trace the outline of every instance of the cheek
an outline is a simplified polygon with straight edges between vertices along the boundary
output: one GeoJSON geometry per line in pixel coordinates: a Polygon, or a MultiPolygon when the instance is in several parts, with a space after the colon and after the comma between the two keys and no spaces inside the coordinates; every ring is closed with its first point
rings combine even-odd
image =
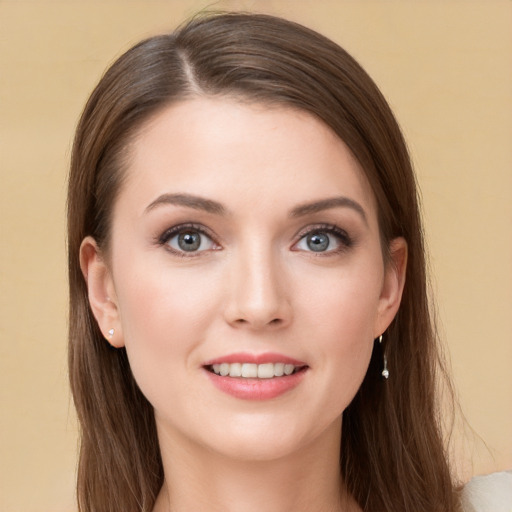
{"type": "Polygon", "coordinates": [[[382,277],[378,270],[370,271],[363,267],[361,271],[348,274],[340,273],[337,278],[325,283],[323,287],[309,285],[310,292],[303,304],[304,329],[313,347],[312,355],[325,370],[326,383],[340,392],[328,396],[329,403],[336,402],[336,408],[344,409],[348,405],[359,388],[367,371],[374,344],[373,336],[375,323],[377,317],[382,277]]]}
{"type": "Polygon", "coordinates": [[[150,265],[138,266],[132,259],[126,273],[120,265],[116,278],[119,285],[116,290],[124,340],[133,374],[142,390],[151,396],[151,387],[172,380],[172,376],[192,368],[196,362],[193,357],[194,351],[204,340],[208,327],[212,323],[215,307],[215,279],[206,280],[199,272],[169,272],[150,265]]]}
{"type": "Polygon", "coordinates": [[[129,267],[124,270],[121,266],[116,278],[116,289],[126,342],[137,341],[144,333],[151,334],[157,339],[170,341],[175,338],[179,338],[182,332],[199,327],[208,316],[212,303],[215,299],[216,279],[211,273],[207,276],[200,270],[196,271],[189,269],[182,271],[170,268],[163,265],[155,266],[147,263],[139,265],[131,260],[129,267]]]}
{"type": "Polygon", "coordinates": [[[310,317],[310,323],[313,329],[317,328],[330,333],[329,338],[336,340],[342,345],[355,343],[372,338],[373,334],[374,323],[377,317],[383,276],[378,265],[359,265],[356,269],[341,269],[339,272],[323,276],[312,276],[308,282],[303,283],[302,290],[296,292],[297,296],[303,296],[303,313],[310,317]]]}

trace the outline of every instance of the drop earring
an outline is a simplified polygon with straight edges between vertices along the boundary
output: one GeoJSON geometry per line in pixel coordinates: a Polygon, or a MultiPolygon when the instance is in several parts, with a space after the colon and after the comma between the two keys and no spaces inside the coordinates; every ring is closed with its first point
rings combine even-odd
{"type": "MultiPolygon", "coordinates": [[[[387,358],[385,352],[383,352],[383,361],[384,365],[381,374],[384,379],[388,379],[389,377],[389,371],[387,367],[387,358]]],[[[379,344],[383,345],[382,344],[382,335],[380,335],[379,338],[379,344]]]]}

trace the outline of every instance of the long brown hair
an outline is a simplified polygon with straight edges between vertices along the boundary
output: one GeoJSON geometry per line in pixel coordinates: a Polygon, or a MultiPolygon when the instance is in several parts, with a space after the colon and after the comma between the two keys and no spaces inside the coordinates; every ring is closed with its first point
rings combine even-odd
{"type": "Polygon", "coordinates": [[[425,512],[457,510],[458,505],[443,445],[436,391],[437,374],[443,370],[428,305],[424,247],[415,180],[404,140],[393,114],[373,81],[351,56],[332,41],[300,25],[267,15],[229,13],[195,18],[171,34],[153,37],[136,45],[117,60],[104,75],[88,101],[76,131],[69,179],[68,224],[70,300],[69,345],[70,383],[81,427],[81,444],[78,477],[78,501],[81,512],[150,512],[164,479],[152,407],[139,390],[133,378],[124,349],[114,350],[103,338],[89,307],[86,286],[79,267],[79,247],[85,236],[93,235],[102,251],[108,249],[112,208],[123,183],[123,170],[129,142],[148,118],[169,104],[196,95],[226,95],[269,105],[286,105],[309,112],[327,124],[348,146],[365,171],[376,198],[383,249],[396,237],[405,237],[409,248],[405,288],[399,312],[386,333],[383,345],[376,345],[364,382],[343,417],[340,463],[346,485],[364,511],[425,512]],[[380,377],[384,350],[393,373],[387,382],[380,377]]]}

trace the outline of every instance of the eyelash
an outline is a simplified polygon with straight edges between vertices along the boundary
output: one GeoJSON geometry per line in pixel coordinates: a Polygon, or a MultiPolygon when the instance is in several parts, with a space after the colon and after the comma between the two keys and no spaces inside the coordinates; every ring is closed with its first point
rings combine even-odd
{"type": "Polygon", "coordinates": [[[158,245],[165,246],[166,249],[175,255],[186,258],[199,256],[203,251],[178,251],[169,246],[169,242],[172,238],[182,233],[189,231],[198,233],[207,237],[216,245],[218,245],[214,237],[209,230],[205,229],[205,227],[199,224],[191,223],[185,223],[170,228],[165,231],[158,237],[156,241],[158,245]]]}
{"type": "Polygon", "coordinates": [[[311,251],[307,251],[316,257],[318,256],[323,257],[330,256],[344,252],[354,246],[354,240],[350,237],[346,231],[333,224],[318,224],[313,226],[309,226],[304,230],[299,232],[297,236],[299,240],[293,245],[295,246],[309,235],[316,233],[321,233],[335,236],[338,240],[340,244],[339,248],[319,252],[311,251]]]}
{"type": "MultiPolygon", "coordinates": [[[[310,253],[315,256],[328,256],[341,253],[351,248],[354,244],[354,240],[350,237],[346,231],[333,224],[317,224],[319,225],[309,226],[297,234],[298,239],[293,245],[294,247],[309,235],[316,233],[321,233],[335,236],[340,243],[340,247],[331,250],[315,252],[316,251],[304,251],[310,253]]],[[[169,241],[175,236],[188,231],[196,232],[209,238],[215,245],[219,245],[210,231],[200,224],[190,223],[186,223],[169,228],[156,238],[157,245],[165,246],[167,250],[180,257],[196,257],[205,251],[178,251],[169,246],[169,241]]]]}

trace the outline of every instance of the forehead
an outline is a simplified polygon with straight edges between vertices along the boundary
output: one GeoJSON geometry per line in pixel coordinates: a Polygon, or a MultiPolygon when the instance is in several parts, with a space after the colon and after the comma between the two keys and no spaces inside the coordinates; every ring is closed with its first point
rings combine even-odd
{"type": "Polygon", "coordinates": [[[200,98],[191,99],[166,107],[145,123],[136,135],[130,146],[126,170],[125,190],[120,195],[130,194],[132,202],[150,203],[156,195],[164,193],[193,193],[228,203],[252,201],[258,204],[274,204],[277,198],[282,205],[343,194],[349,195],[373,209],[374,201],[370,186],[359,164],[342,140],[324,123],[309,113],[295,109],[243,102],[229,98],[200,98]]]}

